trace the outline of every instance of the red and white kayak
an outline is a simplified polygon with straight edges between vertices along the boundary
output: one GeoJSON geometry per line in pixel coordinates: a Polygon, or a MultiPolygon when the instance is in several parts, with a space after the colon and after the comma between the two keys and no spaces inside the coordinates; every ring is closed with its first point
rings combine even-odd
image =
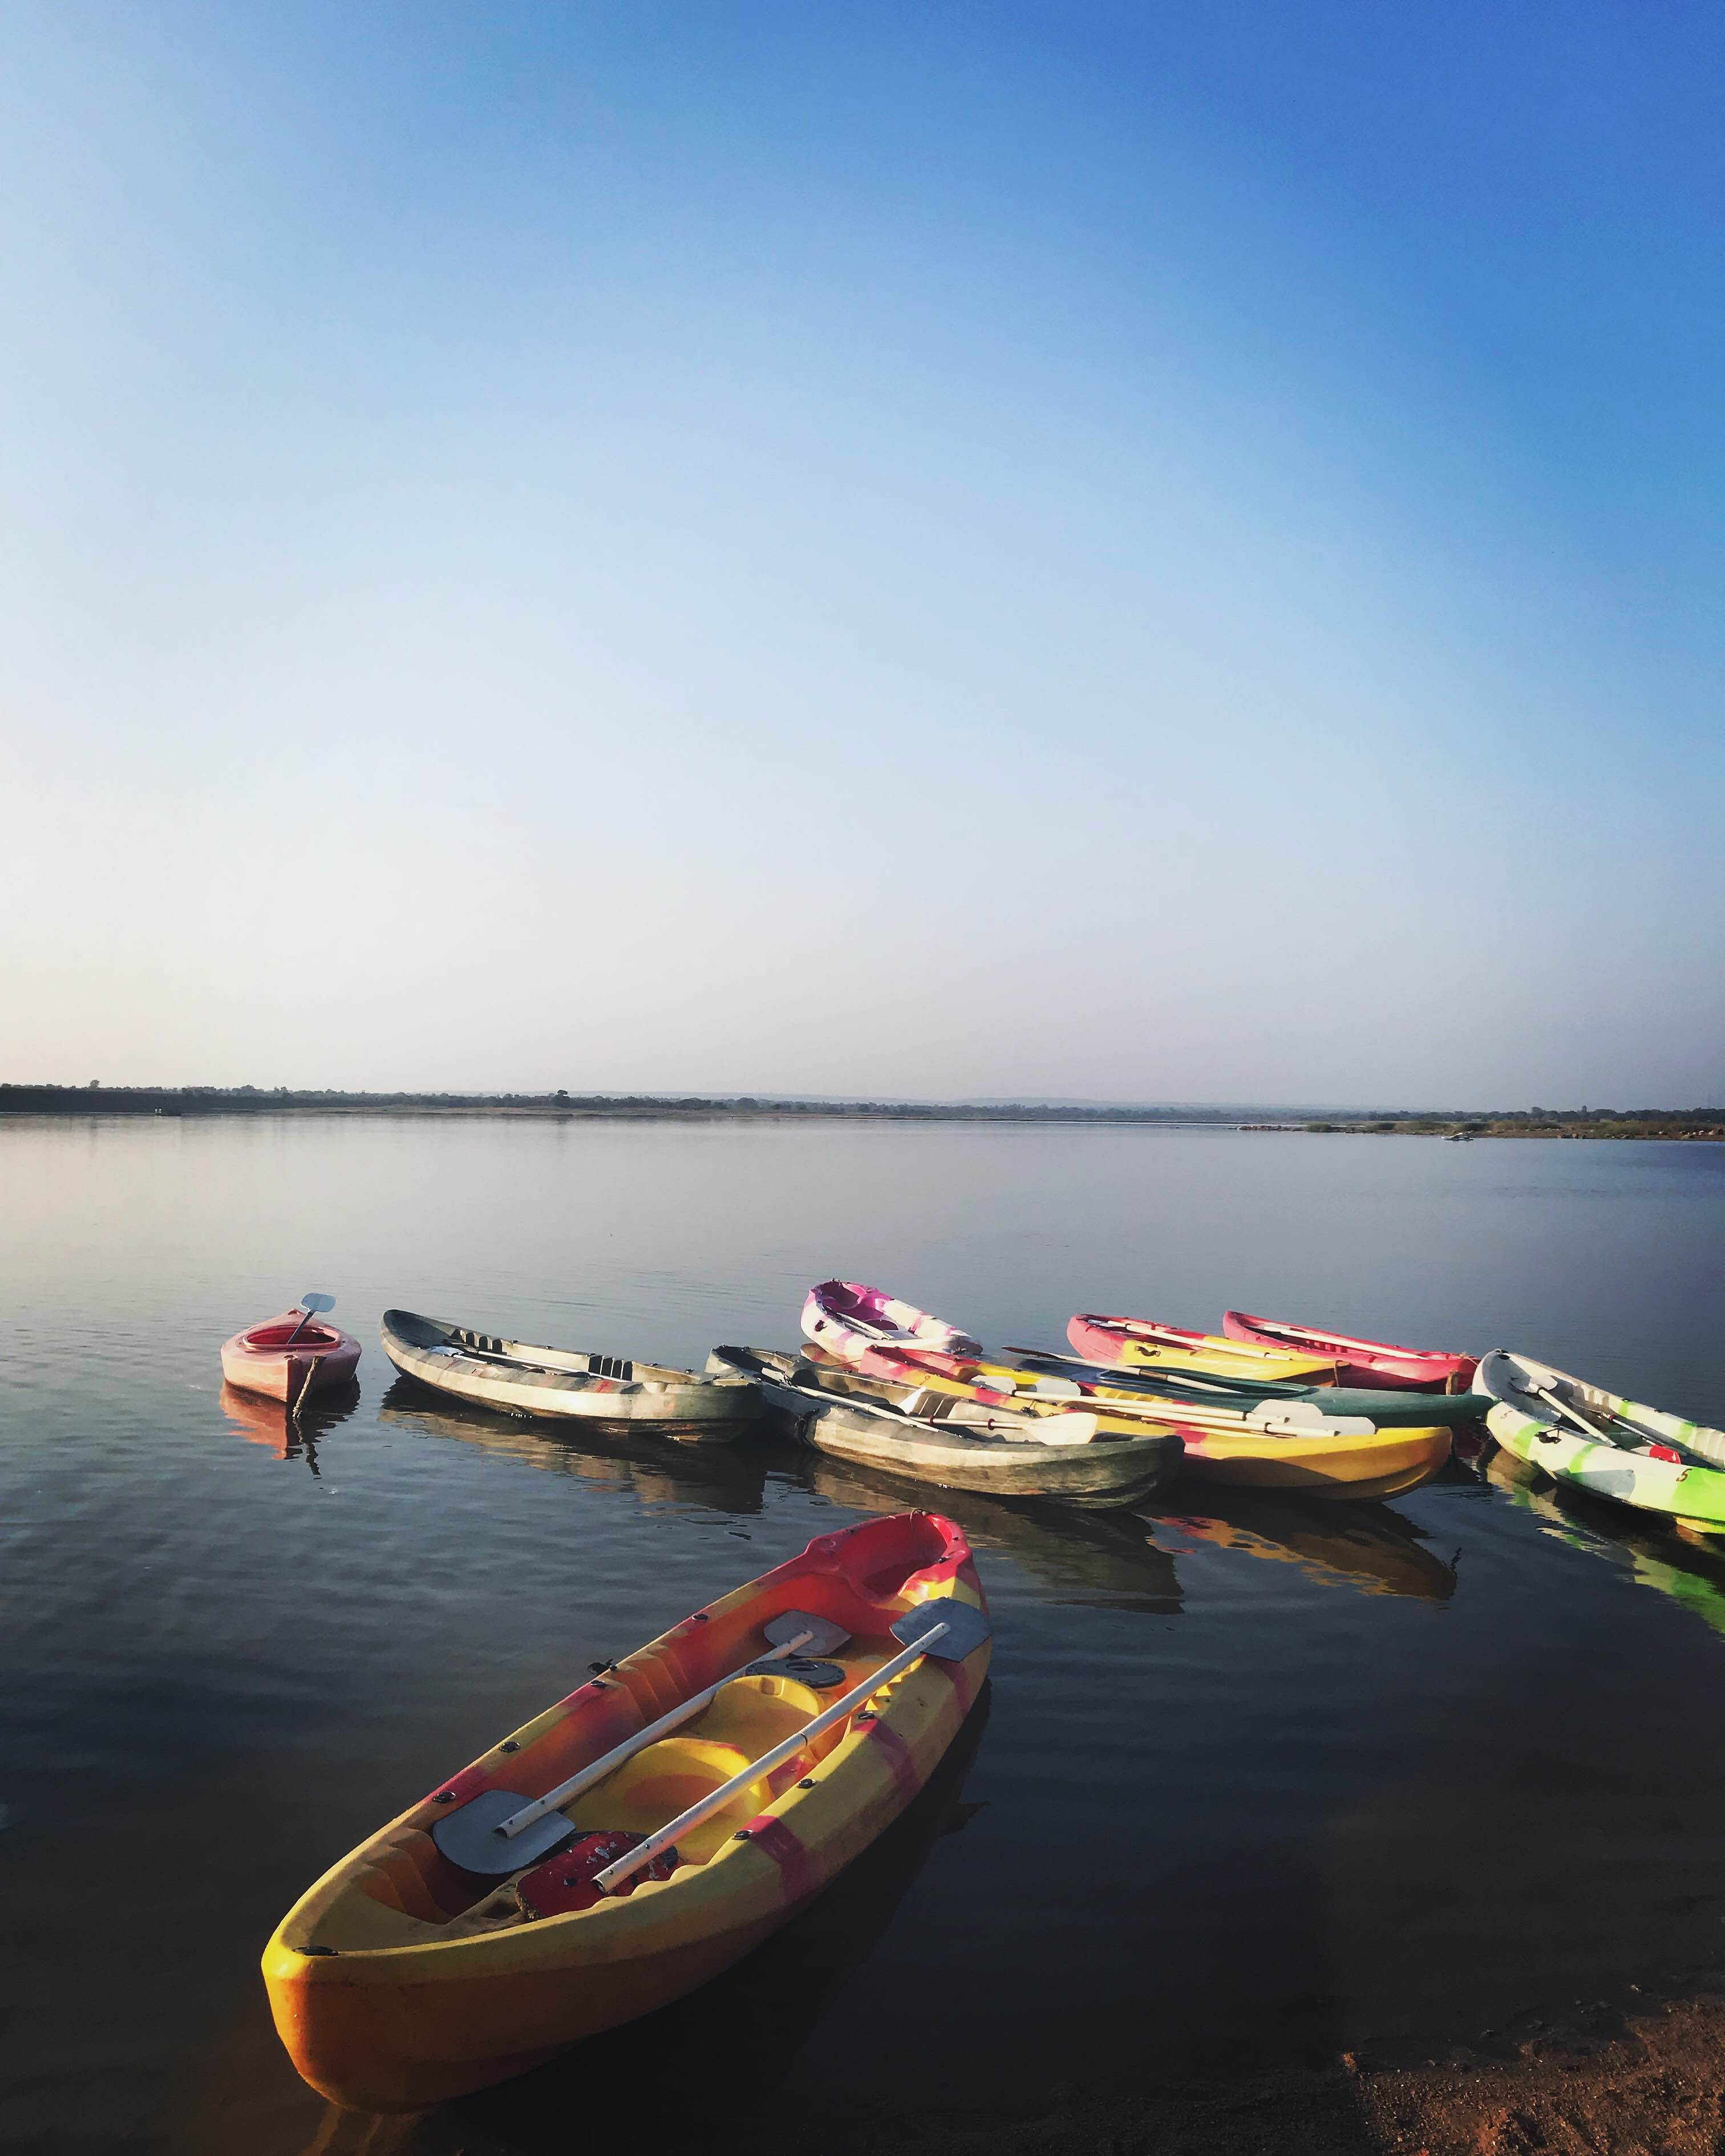
{"type": "Polygon", "coordinates": [[[362,1351],[358,1340],[322,1319],[320,1313],[331,1306],[332,1297],[308,1296],[302,1303],[273,1318],[234,1334],[224,1342],[220,1353],[223,1376],[228,1385],[295,1406],[311,1395],[332,1389],[352,1378],[362,1351]]]}
{"type": "Polygon", "coordinates": [[[1336,1383],[1342,1387],[1370,1387],[1460,1394],[1469,1390],[1477,1359],[1469,1355],[1409,1348],[1230,1310],[1223,1314],[1224,1333],[1230,1339],[1291,1353],[1329,1358],[1337,1364],[1336,1383]]]}

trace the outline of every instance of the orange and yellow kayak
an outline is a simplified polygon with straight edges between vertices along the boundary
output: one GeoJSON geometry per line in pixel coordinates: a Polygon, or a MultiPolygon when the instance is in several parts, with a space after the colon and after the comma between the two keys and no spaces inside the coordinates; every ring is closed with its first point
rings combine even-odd
{"type": "Polygon", "coordinates": [[[295,1903],[270,1941],[262,1965],[277,2029],[300,2076],[336,2103],[377,2112],[418,2109],[513,2076],[580,2040],[663,2006],[726,1970],[820,1890],[907,1807],[957,1734],[983,1685],[990,1657],[986,1636],[957,1661],[924,1653],[776,1767],[770,1756],[903,1651],[891,1626],[945,1598],[983,1611],[983,1596],[963,1531],[939,1514],[907,1512],[819,1537],[798,1556],[695,1614],[557,1702],[434,1789],[342,1859],[295,1903]],[[545,1796],[716,1685],[712,1702],[544,1817],[556,1840],[512,1876],[470,1871],[445,1853],[436,1831],[480,1799],[503,1811],[545,1796]],[[674,1850],[601,1892],[597,1861],[614,1862],[759,1761],[764,1770],[721,1810],[677,1836],[674,1850]],[[766,1629],[805,1612],[845,1636],[827,1661],[771,1660],[766,1629]]]}

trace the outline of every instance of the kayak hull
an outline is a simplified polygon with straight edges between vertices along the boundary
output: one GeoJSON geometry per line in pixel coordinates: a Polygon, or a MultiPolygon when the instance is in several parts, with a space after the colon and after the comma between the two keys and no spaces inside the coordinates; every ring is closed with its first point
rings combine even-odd
{"type": "MultiPolygon", "coordinates": [[[[761,1652],[765,1623],[793,1608],[825,1616],[855,1636],[835,1653],[849,1681],[865,1677],[897,1650],[892,1620],[942,1596],[986,1608],[967,1541],[954,1523],[931,1513],[903,1513],[819,1537],[799,1556],[708,1606],[551,1707],[360,1845],[301,1897],[269,1943],[262,1966],[277,2030],[303,2078],[336,2103],[369,2112],[414,2111],[508,2078],[580,2041],[666,2005],[723,1973],[813,1897],[906,1809],[958,1733],[987,1676],[987,1640],[959,1663],[923,1658],[814,1746],[747,1789],[717,1819],[679,1839],[686,1860],[669,1875],[588,1907],[529,1920],[506,1912],[511,1891],[457,1870],[439,1851],[431,1831],[454,1804],[497,1789],[531,1799],[761,1652]]],[[[741,1712],[765,1702],[799,1727],[808,1702],[829,1703],[788,1676],[742,1677],[685,1728],[696,1732],[740,1690],[741,1712]]],[[[574,1831],[591,1830],[634,1768],[649,1752],[565,1808],[574,1831]]]]}
{"type": "Polygon", "coordinates": [[[224,1382],[236,1389],[291,1405],[348,1383],[354,1376],[361,1354],[361,1343],[352,1336],[321,1320],[307,1320],[297,1307],[232,1336],[223,1343],[220,1356],[224,1382]]]}
{"type": "Polygon", "coordinates": [[[1394,1427],[1363,1435],[1263,1435],[1186,1428],[1183,1475],[1190,1481],[1236,1488],[1286,1491],[1311,1497],[1357,1501],[1400,1495],[1427,1481],[1440,1471],[1450,1456],[1450,1432],[1445,1427],[1394,1427]]]}
{"type": "Polygon", "coordinates": [[[1230,1340],[1333,1358],[1337,1386],[1416,1390],[1454,1394],[1467,1392],[1476,1366],[1476,1358],[1467,1355],[1404,1348],[1230,1310],[1224,1312],[1223,1331],[1230,1340]]]}
{"type": "Polygon", "coordinates": [[[379,1333],[385,1353],[398,1371],[446,1396],[496,1412],[538,1419],[629,1424],[686,1442],[729,1441],[759,1410],[751,1387],[742,1379],[717,1380],[695,1373],[593,1353],[530,1345],[406,1311],[386,1311],[379,1333]]]}

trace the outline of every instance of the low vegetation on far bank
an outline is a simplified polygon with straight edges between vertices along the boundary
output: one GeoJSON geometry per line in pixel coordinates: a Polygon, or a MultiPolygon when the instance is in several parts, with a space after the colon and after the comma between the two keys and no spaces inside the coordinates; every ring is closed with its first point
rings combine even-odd
{"type": "Polygon", "coordinates": [[[1725,1140],[1725,1108],[1683,1111],[1575,1109],[1558,1111],[1535,1106],[1525,1111],[1500,1111],[1484,1116],[1406,1116],[1349,1121],[1310,1121],[1295,1127],[1317,1133],[1405,1134],[1469,1139],[1496,1137],[1606,1139],[1679,1139],[1725,1140]]]}
{"type": "Polygon", "coordinates": [[[1279,1119],[1243,1122],[1238,1106],[1053,1102],[929,1102],[761,1096],[517,1093],[378,1092],[278,1088],[68,1086],[0,1082],[0,1118],[8,1115],[209,1116],[309,1114],[635,1119],[866,1118],[917,1122],[988,1122],[1218,1127],[1267,1132],[1435,1136],[1461,1140],[1491,1137],[1725,1140],[1725,1107],[1680,1111],[1533,1108],[1489,1113],[1332,1111],[1322,1120],[1307,1111],[1269,1111],[1279,1119]]]}

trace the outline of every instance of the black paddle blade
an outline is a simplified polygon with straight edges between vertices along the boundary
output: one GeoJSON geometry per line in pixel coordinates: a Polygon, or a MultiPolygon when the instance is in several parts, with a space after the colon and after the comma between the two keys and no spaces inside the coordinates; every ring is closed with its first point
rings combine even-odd
{"type": "Polygon", "coordinates": [[[906,1647],[916,1644],[937,1625],[944,1624],[949,1628],[943,1636],[929,1645],[926,1651],[936,1659],[961,1661],[990,1638],[993,1630],[988,1618],[977,1607],[949,1596],[922,1603],[895,1620],[891,1628],[893,1635],[906,1647]]]}

